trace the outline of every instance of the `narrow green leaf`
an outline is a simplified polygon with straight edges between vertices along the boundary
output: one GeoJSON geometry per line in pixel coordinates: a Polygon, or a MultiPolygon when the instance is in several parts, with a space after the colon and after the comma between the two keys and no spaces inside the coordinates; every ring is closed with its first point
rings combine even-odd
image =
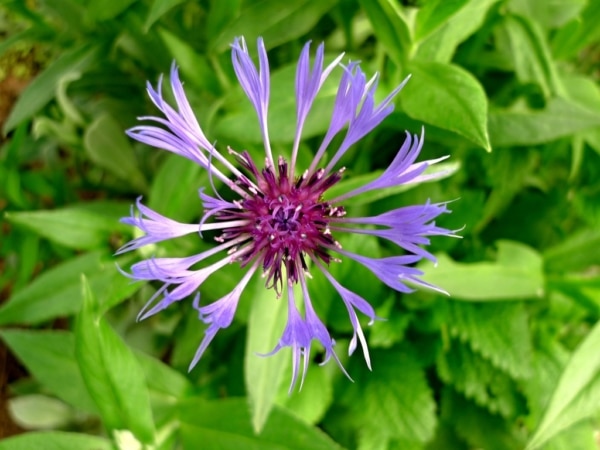
{"type": "Polygon", "coordinates": [[[57,60],[52,62],[40,75],[38,75],[20,95],[3,127],[4,135],[9,132],[22,122],[31,118],[52,99],[59,82],[68,72],[83,72],[94,63],[99,53],[99,48],[83,45],[71,50],[64,52],[57,60]]]}
{"type": "Polygon", "coordinates": [[[179,418],[182,423],[181,432],[183,447],[187,449],[206,448],[208,441],[213,448],[232,449],[238,448],[246,450],[280,450],[284,449],[295,450],[341,450],[340,446],[318,428],[310,426],[278,408],[274,408],[269,420],[260,434],[256,433],[251,425],[251,419],[248,412],[246,399],[239,399],[233,398],[211,401],[195,398],[182,401],[179,408],[179,418]]]}
{"type": "Polygon", "coordinates": [[[0,330],[0,336],[6,343],[13,353],[25,366],[30,374],[51,393],[71,405],[84,411],[97,414],[98,410],[94,402],[88,393],[75,358],[75,339],[71,332],[59,331],[9,330],[0,330]]]}
{"type": "Polygon", "coordinates": [[[235,18],[239,16],[242,2],[241,0],[230,0],[226,2],[219,0],[211,0],[206,20],[206,36],[219,36],[225,32],[227,27],[235,18]]]}
{"type": "Polygon", "coordinates": [[[75,353],[84,380],[92,397],[96,402],[106,426],[112,430],[128,429],[142,442],[151,444],[154,440],[154,428],[149,397],[143,371],[132,352],[123,341],[110,327],[103,318],[98,316],[98,305],[87,279],[83,275],[82,284],[84,302],[83,307],[77,318],[75,334],[75,353]]]}
{"type": "Polygon", "coordinates": [[[555,98],[549,101],[545,109],[541,110],[529,110],[521,108],[513,110],[497,111],[490,112],[489,121],[490,138],[494,147],[537,145],[570,135],[578,131],[600,126],[600,113],[589,109],[573,101],[560,98],[555,98]]]}
{"type": "Polygon", "coordinates": [[[404,61],[408,59],[412,52],[412,39],[411,32],[404,14],[397,2],[390,0],[360,0],[359,2],[370,21],[375,35],[384,47],[387,52],[397,65],[402,66],[404,61]]]}
{"type": "Polygon", "coordinates": [[[563,90],[544,34],[537,23],[520,16],[512,15],[505,15],[504,19],[498,29],[497,39],[500,47],[504,47],[507,58],[512,59],[517,78],[523,83],[534,83],[538,84],[545,97],[562,94],[563,90]]]}
{"type": "Polygon", "coordinates": [[[109,114],[105,113],[98,116],[87,128],[84,135],[84,146],[87,154],[93,162],[121,179],[126,180],[138,191],[145,191],[147,187],[145,179],[138,166],[134,153],[133,148],[125,134],[124,129],[109,114]]]}
{"type": "Polygon", "coordinates": [[[407,71],[412,74],[411,79],[400,95],[402,106],[407,115],[413,118],[459,134],[477,145],[487,150],[491,150],[487,128],[487,97],[482,87],[472,74],[457,66],[433,62],[415,61],[410,62],[407,71]]]}
{"type": "Polygon", "coordinates": [[[264,279],[258,277],[255,284],[255,294],[252,298],[252,303],[247,327],[248,331],[246,343],[245,362],[245,380],[252,417],[252,426],[257,433],[261,432],[275,403],[277,393],[284,374],[290,372],[290,358],[289,349],[284,349],[273,356],[262,357],[256,353],[265,354],[272,350],[279,340],[287,321],[287,315],[286,300],[282,298],[276,300],[274,290],[264,288],[264,279]]]}
{"type": "MultiPolygon", "coordinates": [[[[597,25],[600,20],[600,2],[590,0],[581,13],[557,31],[552,40],[552,45],[553,53],[556,58],[565,59],[577,55],[585,46],[597,41],[600,36],[600,29],[597,25]]],[[[577,2],[581,0],[571,0],[577,2]]],[[[542,5],[541,9],[546,9],[542,5]]]]}
{"type": "Polygon", "coordinates": [[[559,244],[546,250],[543,255],[546,269],[553,272],[575,272],[584,270],[592,266],[600,263],[600,255],[598,250],[600,243],[600,231],[596,227],[591,229],[582,229],[572,234],[559,244]]]}
{"type": "Polygon", "coordinates": [[[421,60],[426,60],[449,63],[451,61],[457,47],[480,28],[484,21],[487,13],[493,4],[497,3],[500,0],[469,0],[461,9],[446,20],[432,33],[420,42],[415,57],[421,60]]]}
{"type": "Polygon", "coordinates": [[[214,41],[209,43],[209,47],[219,52],[225,52],[235,37],[244,36],[251,46],[257,37],[262,36],[266,44],[271,48],[301,36],[311,30],[323,15],[334,6],[337,0],[324,0],[317,2],[306,0],[288,0],[284,2],[277,0],[263,0],[248,3],[246,8],[242,9],[239,16],[231,22],[229,26],[214,41]]]}
{"type": "Polygon", "coordinates": [[[18,212],[5,212],[5,218],[10,222],[26,229],[65,247],[80,250],[91,250],[109,247],[111,243],[111,236],[115,233],[129,231],[128,227],[119,223],[119,219],[129,214],[129,206],[123,203],[103,202],[76,204],[61,209],[18,212]]]}
{"type": "Polygon", "coordinates": [[[213,69],[209,63],[207,57],[203,54],[198,53],[191,45],[166,29],[160,28],[159,33],[174,59],[180,66],[185,79],[202,89],[210,92],[214,95],[218,95],[221,91],[221,87],[213,69]]]}
{"type": "Polygon", "coordinates": [[[144,373],[150,389],[154,391],[172,396],[178,399],[183,397],[192,392],[192,385],[188,379],[182,374],[159,360],[151,356],[135,350],[135,355],[144,373]]]}
{"type": "Polygon", "coordinates": [[[438,255],[437,268],[430,262],[422,263],[419,268],[425,272],[423,279],[447,291],[453,300],[482,301],[491,301],[525,299],[540,299],[543,293],[544,285],[544,279],[541,256],[534,250],[520,243],[508,241],[498,241],[497,245],[498,249],[496,262],[459,263],[455,262],[445,255],[438,255]]]}
{"type": "Polygon", "coordinates": [[[88,20],[97,21],[104,21],[116,18],[120,14],[130,7],[134,3],[138,0],[121,0],[117,1],[95,0],[91,0],[86,3],[86,16],[88,20]]]}
{"type": "Polygon", "coordinates": [[[538,448],[562,430],[597,411],[600,404],[600,359],[598,351],[600,347],[600,322],[598,322],[579,346],[574,353],[562,374],[548,407],[538,428],[527,445],[527,450],[532,450],[538,448]]]}
{"type": "Polygon", "coordinates": [[[114,448],[111,442],[105,438],[77,433],[57,431],[44,431],[40,432],[32,432],[11,437],[0,441],[0,450],[32,450],[36,449],[53,450],[89,449],[100,450],[113,450],[114,448]]]}
{"type": "Polygon", "coordinates": [[[416,17],[415,40],[422,40],[438,29],[464,6],[469,0],[433,0],[425,3],[423,7],[419,9],[416,17]]]}
{"type": "Polygon", "coordinates": [[[183,2],[185,0],[154,0],[151,7],[144,25],[144,29],[147,33],[152,26],[155,22],[172,9],[183,2]]]}
{"type": "Polygon", "coordinates": [[[0,325],[11,324],[25,324],[32,325],[58,317],[71,315],[76,313],[81,309],[82,299],[80,284],[80,278],[83,273],[88,277],[93,290],[100,293],[101,302],[104,308],[109,308],[132,295],[141,287],[140,283],[133,283],[116,269],[116,262],[123,266],[127,264],[131,257],[124,258],[117,260],[100,252],[92,252],[71,259],[46,271],[26,287],[12,295],[9,300],[0,307],[0,325]]]}

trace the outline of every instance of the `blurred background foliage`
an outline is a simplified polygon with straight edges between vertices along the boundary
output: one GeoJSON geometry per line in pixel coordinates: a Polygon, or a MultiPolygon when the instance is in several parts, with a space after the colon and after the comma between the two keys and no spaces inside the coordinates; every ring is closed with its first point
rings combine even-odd
{"type": "MultiPolygon", "coordinates": [[[[495,450],[597,450],[600,418],[600,123],[600,2],[593,0],[285,0],[3,0],[0,4],[0,118],[3,134],[0,155],[0,245],[1,431],[0,449],[225,448],[495,450]],[[357,277],[351,261],[331,268],[340,282],[371,300],[384,320],[367,329],[374,369],[369,373],[360,354],[348,359],[343,354],[352,330],[340,302],[328,284],[316,274],[311,289],[355,383],[348,381],[334,365],[311,368],[302,392],[288,395],[288,354],[268,360],[255,356],[274,347],[284,324],[280,304],[260,283],[242,301],[234,325],[220,333],[199,365],[189,374],[186,368],[205,330],[186,301],[140,324],[134,317],[157,286],[131,284],[114,266],[127,268],[137,255],[113,257],[114,250],[131,238],[132,230],[118,222],[138,195],[162,214],[184,221],[197,221],[201,213],[197,190],[208,183],[206,175],[189,161],[138,145],[123,134],[141,115],[156,114],[144,91],[146,80],[155,83],[175,59],[200,122],[210,140],[258,155],[262,152],[256,117],[237,83],[230,63],[229,44],[243,34],[252,48],[261,35],[269,51],[273,81],[270,115],[274,154],[288,154],[293,136],[295,110],[293,84],[296,60],[305,41],[324,42],[329,59],[345,50],[345,61],[360,59],[367,75],[379,72],[381,98],[410,73],[413,77],[398,97],[396,112],[349,153],[343,189],[389,163],[403,140],[405,130],[427,129],[422,159],[449,154],[452,176],[439,182],[363,198],[348,206],[352,213],[373,214],[399,204],[452,200],[453,213],[439,221],[443,226],[461,230],[462,239],[433,240],[438,267],[423,265],[428,280],[451,292],[449,298],[423,291],[407,296],[392,292],[368,275],[357,277]]],[[[308,162],[328,124],[336,87],[335,76],[324,87],[307,125],[299,165],[308,162]]],[[[202,297],[212,301],[232,288],[240,270],[233,266],[204,285],[202,297]]],[[[211,244],[194,238],[158,245],[150,253],[183,256],[211,244]]],[[[377,256],[393,251],[377,240],[353,239],[343,244],[377,256]]]]}

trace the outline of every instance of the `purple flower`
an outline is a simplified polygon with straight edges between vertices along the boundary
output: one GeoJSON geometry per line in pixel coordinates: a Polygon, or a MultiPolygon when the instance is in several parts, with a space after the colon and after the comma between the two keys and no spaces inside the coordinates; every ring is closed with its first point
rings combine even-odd
{"type": "Polygon", "coordinates": [[[149,96],[163,116],[141,118],[155,123],[136,126],[128,131],[129,136],[143,143],[181,155],[200,165],[209,173],[215,196],[207,195],[202,188],[199,194],[204,211],[199,224],[183,224],[165,217],[137,201],[138,215],[124,218],[123,222],[139,228],[144,234],[120,248],[119,253],[180,236],[212,230],[218,233],[216,246],[200,254],[178,258],[149,258],[133,265],[129,276],[136,280],[157,280],[163,285],[141,311],[140,318],[146,318],[185,298],[195,295],[194,306],[208,328],[190,367],[195,365],[219,330],[231,325],[242,293],[254,274],[261,271],[267,288],[272,288],[277,298],[285,292],[288,300],[288,320],[281,337],[271,354],[287,346],[292,349],[293,369],[291,389],[295,386],[300,371],[302,384],[308,365],[312,343],[317,340],[325,351],[324,363],[333,358],[346,374],[334,350],[335,342],[313,308],[308,289],[310,270],[320,270],[339,294],[347,309],[354,332],[348,349],[351,355],[359,342],[369,369],[370,360],[366,341],[357,312],[367,317],[370,325],[378,318],[369,302],[340,284],[326,268],[331,262],[346,258],[356,261],[391,288],[403,293],[412,292],[415,285],[432,287],[418,278],[423,274],[413,265],[423,258],[435,260],[434,256],[422,247],[429,244],[429,236],[439,235],[454,236],[453,232],[436,225],[434,221],[440,214],[449,212],[446,203],[403,206],[373,217],[348,218],[344,206],[350,199],[368,191],[419,182],[440,176],[442,172],[427,175],[424,170],[442,159],[416,162],[424,137],[408,133],[390,166],[375,180],[335,198],[328,198],[327,191],[342,179],[344,167],[335,168],[348,149],[382,122],[393,110],[393,100],[408,78],[380,103],[376,105],[377,74],[368,81],[357,62],[340,65],[343,54],[324,68],[324,46],[318,46],[312,69],[309,60],[310,42],[303,47],[298,64],[295,87],[297,106],[296,127],[290,161],[272,156],[267,123],[270,89],[268,57],[262,39],[258,40],[258,68],[250,56],[243,38],[237,38],[232,45],[232,60],[236,76],[256,111],[265,149],[265,167],[259,166],[247,152],[219,151],[208,141],[194,115],[185,94],[175,64],[171,69],[170,80],[175,106],[164,101],[160,80],[157,89],[148,84],[149,96]],[[296,161],[304,124],[317,94],[330,73],[337,68],[342,71],[329,128],[308,169],[296,172],[296,161]],[[231,262],[247,268],[241,281],[231,292],[215,302],[201,306],[198,290],[210,275],[231,262]],[[398,250],[398,255],[375,259],[344,250],[335,237],[345,233],[367,234],[390,241],[398,250]],[[223,199],[213,187],[220,182],[231,190],[230,200],[223,199]],[[300,284],[302,299],[294,299],[293,286],[300,284]],[[339,147],[332,148],[332,141],[339,135],[339,147]],[[327,164],[323,161],[326,151],[329,155],[327,164]],[[213,255],[223,255],[215,262],[213,255]]]}

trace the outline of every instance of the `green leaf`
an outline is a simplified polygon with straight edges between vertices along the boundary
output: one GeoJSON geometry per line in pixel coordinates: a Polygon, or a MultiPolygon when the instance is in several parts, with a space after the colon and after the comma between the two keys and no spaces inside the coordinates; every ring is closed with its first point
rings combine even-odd
{"type": "Polygon", "coordinates": [[[120,203],[100,201],[92,203],[75,204],[61,209],[18,212],[6,212],[5,217],[9,222],[22,227],[67,248],[91,250],[110,246],[111,236],[117,232],[127,232],[130,228],[119,223],[119,219],[130,214],[128,205],[120,203]]]}
{"type": "Polygon", "coordinates": [[[422,121],[459,134],[477,145],[487,150],[491,150],[487,128],[487,97],[482,87],[473,75],[463,69],[453,65],[434,62],[415,61],[408,64],[407,71],[412,74],[411,79],[400,95],[402,106],[407,115],[416,120],[422,121]]]}
{"type": "Polygon", "coordinates": [[[233,19],[239,16],[242,0],[230,0],[226,2],[218,0],[211,0],[206,19],[206,36],[218,36],[222,34],[226,31],[226,27],[233,21],[233,19]]]}
{"type": "Polygon", "coordinates": [[[84,275],[82,285],[84,301],[83,307],[77,318],[75,337],[75,353],[84,380],[101,413],[104,422],[108,429],[115,430],[129,429],[141,442],[150,443],[154,442],[154,428],[148,391],[146,385],[143,371],[132,352],[123,341],[110,327],[103,318],[98,316],[98,304],[84,275]]]}
{"type": "Polygon", "coordinates": [[[457,337],[463,342],[467,342],[473,350],[479,353],[497,367],[508,373],[515,378],[527,378],[531,371],[532,347],[527,316],[522,303],[509,302],[479,303],[470,303],[449,301],[448,327],[451,335],[457,337]]]}
{"type": "Polygon", "coordinates": [[[167,156],[155,176],[149,193],[148,206],[165,216],[180,221],[187,222],[201,215],[201,204],[198,194],[198,189],[202,187],[210,188],[207,171],[198,165],[178,155],[173,154],[167,156]],[[180,187],[186,185],[186,190],[180,187]]]}
{"type": "Polygon", "coordinates": [[[46,431],[42,432],[32,432],[11,437],[0,441],[0,450],[31,450],[35,449],[54,450],[72,450],[79,449],[112,450],[114,448],[109,440],[105,438],[77,433],[57,431],[46,431]]]}
{"type": "Polygon", "coordinates": [[[510,0],[507,4],[508,10],[529,18],[535,19],[538,23],[546,28],[555,28],[563,26],[568,21],[576,18],[581,12],[588,0],[553,0],[549,2],[541,2],[534,0],[510,0]]]}
{"type": "Polygon", "coordinates": [[[12,420],[21,427],[27,429],[50,429],[63,428],[67,427],[74,418],[74,411],[67,405],[61,401],[48,396],[37,394],[31,394],[11,398],[8,403],[8,407],[12,420]]]}
{"type": "Polygon", "coordinates": [[[84,135],[84,146],[87,154],[92,161],[100,167],[107,170],[114,175],[123,180],[127,180],[137,191],[146,191],[147,187],[145,179],[138,166],[133,149],[123,129],[116,120],[106,113],[98,116],[87,128],[84,135]]]}
{"type": "Polygon", "coordinates": [[[573,233],[557,245],[548,249],[544,253],[544,263],[547,270],[553,272],[575,272],[584,270],[600,263],[600,255],[598,250],[600,243],[600,231],[596,228],[588,228],[586,229],[581,229],[573,233]]]}
{"type": "Polygon", "coordinates": [[[176,6],[182,3],[185,0],[154,0],[151,7],[144,25],[144,29],[147,33],[152,26],[152,25],[164,15],[176,6]]]}
{"type": "Polygon", "coordinates": [[[431,34],[420,43],[415,56],[418,59],[449,63],[454,55],[457,47],[480,28],[484,21],[488,10],[499,0],[469,0],[461,9],[446,20],[431,34]]]}
{"type": "Polygon", "coordinates": [[[183,397],[192,392],[192,385],[188,379],[182,374],[159,360],[151,356],[135,350],[135,355],[139,364],[144,372],[149,388],[154,391],[171,396],[178,399],[183,397]]]}
{"type": "Polygon", "coordinates": [[[104,0],[91,0],[86,3],[86,15],[88,20],[99,21],[104,21],[114,19],[138,0],[120,0],[116,1],[114,0],[110,1],[104,0]]]}
{"type": "Polygon", "coordinates": [[[508,58],[512,59],[517,78],[523,83],[537,83],[547,99],[552,95],[561,95],[563,91],[548,45],[543,32],[537,23],[516,15],[505,15],[502,24],[497,29],[498,46],[504,50],[508,58]]]}
{"type": "Polygon", "coordinates": [[[274,405],[279,386],[285,373],[289,372],[290,362],[290,349],[285,349],[272,356],[262,357],[256,353],[266,353],[272,350],[280,338],[287,321],[287,302],[282,298],[276,300],[274,290],[265,288],[263,278],[257,277],[255,285],[255,293],[252,298],[252,303],[247,327],[248,331],[246,343],[245,360],[245,378],[252,418],[252,425],[256,433],[260,433],[264,426],[274,405]]]}
{"type": "Polygon", "coordinates": [[[456,14],[469,0],[433,0],[425,3],[423,7],[419,9],[416,18],[415,39],[421,41],[435,31],[456,14]]]}
{"type": "Polygon", "coordinates": [[[71,72],[83,72],[94,63],[99,53],[99,48],[84,45],[65,52],[57,59],[50,64],[41,74],[36,77],[20,95],[3,127],[4,135],[12,130],[22,122],[31,118],[52,99],[54,95],[59,82],[67,74],[71,72]]]}
{"type": "MultiPolygon", "coordinates": [[[[587,5],[580,14],[560,29],[554,36],[552,40],[552,45],[553,53],[556,58],[565,59],[576,55],[586,46],[598,40],[600,36],[600,28],[596,25],[600,19],[600,3],[592,0],[587,2],[587,5]]],[[[574,0],[578,2],[582,0],[574,0]]]]}
{"type": "Polygon", "coordinates": [[[0,335],[14,354],[25,366],[34,378],[51,393],[71,405],[82,410],[96,414],[98,410],[94,402],[87,392],[78,366],[75,360],[75,343],[74,336],[70,332],[56,331],[10,330],[0,330],[0,335]]]}
{"type": "Polygon", "coordinates": [[[287,385],[282,385],[278,394],[276,402],[278,405],[286,409],[296,417],[308,424],[316,424],[321,421],[327,410],[333,401],[333,389],[331,376],[325,368],[317,367],[313,367],[307,372],[305,381],[300,392],[294,392],[290,396],[287,385]]]}
{"type": "Polygon", "coordinates": [[[203,54],[198,53],[191,45],[166,29],[160,28],[159,33],[169,51],[173,56],[174,60],[180,65],[181,71],[186,79],[193,83],[197,86],[216,95],[220,93],[221,87],[213,69],[209,63],[208,58],[203,54]]]}
{"type": "Polygon", "coordinates": [[[375,35],[380,42],[397,65],[402,66],[404,61],[412,54],[412,39],[411,32],[404,14],[397,3],[392,0],[360,0],[359,3],[369,19],[375,35]]]}
{"type": "Polygon", "coordinates": [[[420,269],[425,272],[423,279],[447,291],[453,300],[482,301],[490,301],[528,299],[540,299],[543,294],[544,280],[541,257],[536,251],[520,243],[502,240],[497,243],[498,250],[496,262],[459,263],[442,254],[438,256],[437,268],[430,262],[426,262],[420,265],[420,269]]]}
{"type": "Polygon", "coordinates": [[[550,99],[544,110],[530,110],[522,108],[510,110],[490,112],[489,121],[490,138],[494,147],[522,146],[537,145],[570,135],[578,131],[600,126],[600,113],[589,109],[573,101],[560,98],[550,99]]]}
{"type": "Polygon", "coordinates": [[[575,351],[562,374],[539,426],[527,445],[527,450],[532,450],[538,448],[554,436],[571,425],[597,412],[600,404],[600,358],[598,352],[600,345],[600,322],[598,322],[575,351]]]}
{"type": "MultiPolygon", "coordinates": [[[[415,357],[396,350],[377,350],[372,352],[373,372],[368,371],[360,364],[360,372],[355,379],[356,383],[349,386],[344,401],[353,413],[353,418],[361,431],[360,440],[372,442],[400,439],[413,443],[424,443],[432,438],[436,427],[435,403],[424,374],[415,357]]],[[[355,376],[356,370],[351,370],[352,375],[355,376]]]]}
{"type": "Polygon", "coordinates": [[[225,52],[235,37],[243,35],[250,44],[260,36],[262,36],[267,46],[271,48],[299,37],[310,31],[323,15],[334,6],[337,0],[324,0],[317,2],[306,0],[288,0],[284,2],[277,0],[263,0],[259,1],[246,3],[246,8],[242,9],[239,16],[231,22],[229,26],[214,41],[209,43],[209,47],[219,52],[225,52]]]}
{"type": "Polygon", "coordinates": [[[93,252],[76,257],[46,271],[26,287],[12,295],[9,300],[0,307],[0,325],[11,324],[26,324],[31,325],[62,316],[66,316],[77,313],[80,309],[82,304],[82,298],[80,284],[80,278],[83,273],[88,277],[93,290],[101,293],[100,297],[103,307],[107,309],[132,295],[142,286],[138,283],[134,284],[116,269],[115,261],[124,266],[132,257],[123,258],[117,261],[101,252],[93,252]]]}
{"type": "Polygon", "coordinates": [[[514,417],[518,411],[520,399],[517,393],[517,386],[506,373],[498,369],[487,360],[472,351],[466,346],[453,339],[447,351],[439,352],[436,364],[438,374],[443,381],[470,399],[493,414],[498,414],[506,418],[514,417]]]}
{"type": "Polygon", "coordinates": [[[342,450],[339,446],[318,428],[310,426],[278,408],[274,408],[269,420],[260,434],[256,434],[250,423],[251,419],[248,412],[246,399],[237,399],[233,398],[211,401],[196,398],[182,401],[180,405],[181,436],[183,445],[185,449],[205,448],[208,442],[214,448],[230,449],[241,448],[245,450],[280,450],[284,449],[295,450],[342,450]]]}

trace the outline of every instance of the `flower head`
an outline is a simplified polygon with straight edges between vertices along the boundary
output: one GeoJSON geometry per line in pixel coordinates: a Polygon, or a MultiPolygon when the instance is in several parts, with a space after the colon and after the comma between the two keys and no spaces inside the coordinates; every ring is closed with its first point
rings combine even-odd
{"type": "Polygon", "coordinates": [[[325,350],[325,363],[332,357],[345,372],[334,350],[335,342],[313,308],[308,288],[310,270],[320,270],[339,294],[347,309],[354,331],[349,348],[350,355],[360,342],[368,367],[370,362],[366,340],[356,312],[366,315],[371,324],[377,317],[369,302],[340,284],[327,269],[331,262],[347,258],[358,262],[392,289],[405,293],[411,292],[414,285],[428,285],[418,277],[423,274],[413,265],[422,258],[435,259],[423,246],[429,244],[428,236],[454,234],[434,223],[435,218],[448,211],[445,203],[404,206],[373,217],[347,217],[344,205],[348,200],[367,191],[414,183],[433,177],[424,173],[426,168],[442,159],[416,162],[424,137],[408,134],[390,166],[374,181],[334,198],[328,198],[327,191],[342,179],[344,167],[335,168],[350,147],[380,124],[393,110],[393,100],[408,78],[379,104],[374,101],[378,75],[368,80],[357,62],[340,65],[343,54],[324,68],[324,45],[318,46],[312,69],[309,61],[310,43],[305,44],[298,63],[295,86],[297,106],[296,127],[290,161],[272,156],[267,121],[270,90],[268,57],[262,39],[258,40],[258,68],[253,61],[242,37],[232,43],[232,58],[235,74],[256,112],[264,143],[265,163],[261,166],[245,151],[219,151],[206,138],[190,107],[175,65],[171,68],[170,81],[175,101],[174,107],[163,99],[160,79],[157,90],[148,84],[148,94],[163,116],[141,118],[154,123],[136,126],[128,131],[129,136],[143,143],[181,155],[200,165],[209,173],[212,187],[220,182],[232,191],[228,201],[215,192],[213,197],[201,189],[199,195],[204,211],[199,224],[183,224],[165,217],[137,201],[138,215],[133,214],[122,221],[140,229],[144,234],[125,245],[120,252],[193,233],[217,231],[216,246],[199,254],[178,258],[151,258],[134,264],[131,269],[133,279],[158,281],[163,285],[141,311],[140,318],[146,318],[187,297],[194,296],[194,306],[208,328],[190,367],[195,365],[219,330],[231,324],[242,293],[253,275],[262,271],[266,286],[278,297],[286,293],[288,301],[288,320],[281,337],[270,355],[285,347],[291,348],[293,361],[292,390],[301,371],[301,384],[307,369],[312,341],[318,341],[325,350]],[[329,128],[310,165],[305,171],[296,171],[296,162],[304,124],[317,94],[330,73],[337,68],[342,71],[329,128]],[[231,262],[246,268],[245,274],[234,290],[213,303],[201,306],[198,289],[215,272],[231,262]],[[377,259],[353,253],[342,248],[335,237],[346,233],[368,234],[387,240],[400,249],[400,255],[377,259]],[[303,308],[299,307],[292,288],[300,284],[303,308]],[[216,262],[206,263],[207,259],[220,253],[224,256],[216,262]],[[333,139],[341,134],[339,147],[332,148],[333,139]],[[325,166],[324,157],[327,151],[330,158],[325,166]]]}

